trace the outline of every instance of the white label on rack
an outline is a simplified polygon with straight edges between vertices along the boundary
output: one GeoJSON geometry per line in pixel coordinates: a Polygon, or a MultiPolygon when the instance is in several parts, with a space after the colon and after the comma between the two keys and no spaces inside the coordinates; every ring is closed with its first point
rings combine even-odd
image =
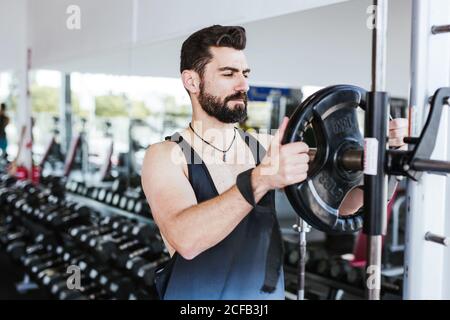
{"type": "Polygon", "coordinates": [[[378,147],[379,141],[375,138],[365,138],[364,141],[364,174],[371,175],[377,175],[377,171],[378,163],[377,165],[378,155],[378,147]]]}

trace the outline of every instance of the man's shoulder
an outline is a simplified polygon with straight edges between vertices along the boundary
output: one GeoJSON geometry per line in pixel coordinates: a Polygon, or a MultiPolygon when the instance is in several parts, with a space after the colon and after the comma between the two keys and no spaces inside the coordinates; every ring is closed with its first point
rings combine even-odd
{"type": "Polygon", "coordinates": [[[162,164],[169,165],[172,163],[175,165],[180,164],[180,160],[181,150],[177,147],[177,143],[169,140],[165,140],[151,145],[147,148],[144,159],[144,165],[155,165],[162,164]]]}

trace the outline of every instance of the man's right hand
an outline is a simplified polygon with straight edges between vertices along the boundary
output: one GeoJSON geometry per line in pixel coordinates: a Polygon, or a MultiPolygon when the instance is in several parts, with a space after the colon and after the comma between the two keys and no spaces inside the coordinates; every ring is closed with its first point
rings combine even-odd
{"type": "Polygon", "coordinates": [[[261,183],[269,190],[280,188],[306,180],[307,176],[309,157],[308,153],[309,149],[308,145],[303,142],[295,142],[282,145],[281,141],[284,135],[289,119],[286,116],[274,136],[265,156],[259,165],[253,170],[252,181],[257,184],[261,183]]]}

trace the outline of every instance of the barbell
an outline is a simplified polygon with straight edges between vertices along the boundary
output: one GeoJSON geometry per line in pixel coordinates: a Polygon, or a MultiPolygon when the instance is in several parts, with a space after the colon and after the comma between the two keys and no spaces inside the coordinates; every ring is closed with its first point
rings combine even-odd
{"type": "MultiPolygon", "coordinates": [[[[364,140],[358,122],[357,112],[366,108],[366,90],[352,85],[335,85],[319,90],[310,96],[296,108],[290,119],[282,140],[283,144],[300,141],[304,141],[308,133],[312,133],[317,148],[311,148],[309,152],[310,162],[306,180],[286,187],[285,192],[290,203],[298,215],[309,224],[315,228],[328,233],[353,233],[359,231],[363,227],[364,208],[359,209],[354,215],[339,215],[339,207],[346,196],[352,189],[363,186],[365,153],[364,148],[364,140]]],[[[450,88],[442,88],[437,90],[432,98],[428,118],[422,131],[420,137],[411,137],[405,138],[405,142],[413,144],[414,148],[408,151],[386,149],[386,172],[391,175],[402,175],[415,180],[419,179],[422,171],[441,174],[450,173],[450,162],[431,160],[429,158],[434,148],[437,130],[443,106],[448,103],[450,95],[450,88]]]]}

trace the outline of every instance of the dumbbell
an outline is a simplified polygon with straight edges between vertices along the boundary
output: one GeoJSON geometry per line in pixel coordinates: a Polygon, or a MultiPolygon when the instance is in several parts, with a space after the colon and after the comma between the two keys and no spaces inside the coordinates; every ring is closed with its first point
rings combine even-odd
{"type": "Polygon", "coordinates": [[[101,218],[99,223],[101,224],[99,225],[111,225],[111,227],[113,223],[117,221],[123,221],[127,220],[123,217],[118,215],[109,215],[101,218]]]}
{"type": "Polygon", "coordinates": [[[86,232],[91,230],[97,226],[89,225],[81,225],[79,226],[75,226],[71,228],[68,230],[68,234],[74,238],[78,238],[83,232],[86,232]]]}
{"type": "Polygon", "coordinates": [[[104,266],[97,266],[91,268],[88,273],[89,279],[95,282],[97,282],[102,286],[106,288],[110,292],[122,299],[127,297],[131,291],[132,285],[131,281],[116,271],[104,266]]]}
{"type": "Polygon", "coordinates": [[[135,206],[135,213],[141,216],[152,219],[152,216],[150,208],[146,200],[138,200],[135,206]]]}
{"type": "Polygon", "coordinates": [[[23,191],[27,192],[32,188],[34,188],[34,186],[32,182],[28,180],[21,180],[16,183],[17,187],[23,191]]]}
{"type": "Polygon", "coordinates": [[[134,207],[134,211],[133,212],[138,215],[142,215],[143,203],[143,201],[141,200],[136,200],[136,203],[134,207]]]}
{"type": "Polygon", "coordinates": [[[54,227],[58,228],[65,227],[71,224],[73,225],[74,223],[85,224],[89,223],[89,221],[91,214],[91,210],[84,206],[79,206],[71,210],[73,211],[65,212],[64,214],[58,215],[53,216],[51,220],[49,221],[54,227]]]}
{"type": "Polygon", "coordinates": [[[35,188],[30,188],[28,192],[29,193],[26,193],[24,197],[25,197],[26,201],[30,206],[35,208],[39,206],[41,203],[40,192],[35,188]]]}
{"type": "Polygon", "coordinates": [[[47,203],[41,206],[41,209],[46,212],[49,213],[53,212],[57,210],[60,210],[65,207],[66,203],[56,202],[52,200],[53,198],[54,197],[50,196],[49,195],[47,203]]]}
{"type": "Polygon", "coordinates": [[[40,263],[32,264],[30,269],[31,273],[36,275],[37,274],[41,271],[49,268],[56,267],[62,265],[64,265],[66,261],[64,261],[62,257],[59,256],[54,259],[51,259],[44,261],[40,263]]]}
{"type": "Polygon", "coordinates": [[[23,200],[23,196],[15,193],[11,193],[7,195],[4,200],[4,205],[11,209],[14,208],[15,208],[15,203],[20,200],[23,200]]]}
{"type": "Polygon", "coordinates": [[[79,183],[75,191],[76,194],[81,195],[82,195],[82,194],[84,191],[86,187],[83,184],[79,183]]]}
{"type": "Polygon", "coordinates": [[[134,213],[134,209],[136,204],[136,200],[135,199],[130,197],[127,202],[126,207],[126,211],[133,213],[134,213]]]}
{"type": "Polygon", "coordinates": [[[149,263],[149,261],[139,256],[135,257],[134,257],[126,261],[125,268],[127,270],[132,274],[136,276],[140,268],[145,265],[149,263]]]}
{"type": "Polygon", "coordinates": [[[97,188],[93,188],[90,194],[90,197],[93,199],[97,199],[98,197],[99,189],[97,188]]]}
{"type": "Polygon", "coordinates": [[[89,243],[89,241],[93,238],[95,238],[105,234],[109,234],[113,231],[111,227],[107,226],[91,226],[86,229],[79,231],[76,235],[75,233],[75,238],[84,243],[89,243]]]}
{"type": "MultiPolygon", "coordinates": [[[[140,268],[145,265],[151,262],[150,260],[146,259],[141,256],[137,255],[131,257],[127,260],[124,268],[130,272],[132,274],[137,276],[137,274],[140,268]]],[[[152,259],[155,260],[159,260],[157,259],[152,259]]]]}
{"type": "Polygon", "coordinates": [[[124,222],[120,225],[122,226],[117,229],[121,231],[120,232],[124,234],[131,235],[131,231],[136,224],[134,221],[129,220],[124,222]]]}
{"type": "Polygon", "coordinates": [[[104,236],[115,238],[114,237],[120,236],[120,234],[116,231],[105,228],[104,230],[96,231],[98,232],[93,231],[89,234],[84,234],[80,237],[80,241],[84,243],[88,246],[92,248],[96,247],[98,242],[101,241],[104,236]]]}
{"type": "Polygon", "coordinates": [[[82,285],[80,289],[72,289],[61,290],[58,295],[59,300],[75,300],[75,299],[79,300],[80,298],[89,299],[88,296],[95,293],[101,292],[105,292],[100,286],[100,285],[94,282],[90,282],[82,285]]]}
{"type": "Polygon", "coordinates": [[[351,268],[347,260],[337,259],[335,259],[331,261],[330,266],[330,276],[335,279],[347,281],[347,275],[351,268]]]}
{"type": "Polygon", "coordinates": [[[101,202],[104,202],[106,197],[106,193],[107,193],[106,189],[102,188],[101,188],[98,193],[97,200],[101,202]]]}
{"type": "Polygon", "coordinates": [[[68,190],[73,193],[77,193],[77,190],[81,184],[79,182],[75,181],[71,181],[69,185],[69,186],[68,190]]]}
{"type": "Polygon", "coordinates": [[[62,207],[52,208],[54,207],[50,208],[53,209],[50,211],[42,210],[42,213],[45,218],[45,221],[52,224],[54,219],[59,216],[64,216],[72,214],[73,212],[72,210],[66,207],[62,207]]]}
{"type": "Polygon", "coordinates": [[[118,207],[120,202],[120,198],[121,200],[120,194],[116,193],[114,193],[111,201],[111,205],[115,207],[118,207]]]}
{"type": "Polygon", "coordinates": [[[4,175],[2,175],[1,180],[0,179],[2,185],[3,185],[7,188],[9,188],[14,185],[17,181],[17,178],[13,176],[6,174],[4,175]]]}
{"type": "Polygon", "coordinates": [[[69,191],[73,188],[72,187],[73,181],[71,180],[67,180],[65,184],[65,189],[69,191]]]}
{"type": "Polygon", "coordinates": [[[26,244],[24,241],[18,240],[20,241],[15,241],[11,243],[10,242],[6,248],[6,252],[15,260],[18,260],[24,254],[26,246],[26,244]]]}
{"type": "Polygon", "coordinates": [[[82,183],[75,180],[71,180],[71,182],[69,190],[70,191],[74,193],[76,193],[78,188],[82,183]]]}
{"type": "Polygon", "coordinates": [[[128,234],[141,240],[142,242],[149,243],[158,236],[157,230],[156,226],[152,224],[142,223],[133,224],[129,224],[122,227],[122,231],[124,234],[128,234]]]}
{"type": "Polygon", "coordinates": [[[88,300],[88,299],[84,293],[76,289],[62,289],[58,294],[58,299],[61,300],[88,300]]]}
{"type": "Polygon", "coordinates": [[[90,244],[91,240],[99,237],[105,235],[109,235],[113,236],[118,233],[113,230],[111,226],[107,225],[80,225],[82,226],[77,226],[69,230],[69,234],[73,237],[84,243],[89,244],[89,246],[95,246],[95,244],[90,244]]]}
{"type": "Polygon", "coordinates": [[[22,261],[23,265],[27,267],[31,267],[34,265],[42,263],[48,260],[57,258],[57,255],[53,252],[47,252],[43,253],[37,253],[22,257],[22,261]]]}
{"type": "Polygon", "coordinates": [[[49,194],[49,196],[47,199],[47,201],[52,201],[56,203],[57,202],[53,199],[59,199],[59,201],[62,201],[65,197],[66,193],[66,189],[59,183],[57,184],[50,184],[47,189],[49,194]]]}
{"type": "Polygon", "coordinates": [[[21,211],[24,205],[28,205],[27,199],[21,198],[18,197],[16,201],[14,201],[14,208],[21,211]]]}
{"type": "Polygon", "coordinates": [[[45,286],[50,288],[55,284],[62,281],[67,279],[70,275],[67,271],[68,267],[76,262],[74,261],[66,261],[66,262],[60,265],[54,266],[44,269],[39,272],[38,272],[36,277],[39,281],[41,283],[45,286]]]}
{"type": "Polygon", "coordinates": [[[117,231],[111,231],[113,232],[103,234],[95,237],[92,237],[87,243],[88,247],[92,248],[93,249],[97,248],[99,242],[103,241],[104,239],[104,237],[117,238],[121,236],[121,234],[117,231]]]}
{"type": "Polygon", "coordinates": [[[73,264],[77,264],[80,268],[81,270],[85,270],[89,264],[89,257],[87,253],[79,250],[76,250],[72,252],[65,251],[67,252],[62,253],[62,260],[66,262],[70,262],[73,264]]]}
{"type": "Polygon", "coordinates": [[[106,299],[110,299],[111,297],[111,296],[108,292],[108,291],[104,289],[100,289],[99,291],[93,292],[87,295],[87,298],[91,300],[97,300],[106,299]]]}
{"type": "MultiPolygon", "coordinates": [[[[3,237],[5,240],[6,238],[9,234],[17,231],[13,225],[12,222],[8,222],[4,221],[4,223],[1,227],[0,225],[0,243],[4,243],[2,241],[3,237]]],[[[12,218],[9,216],[5,218],[12,218]]]]}
{"type": "Polygon", "coordinates": [[[128,243],[131,241],[130,237],[126,235],[120,235],[117,237],[109,236],[105,236],[97,240],[96,251],[97,256],[102,262],[106,262],[112,258],[114,252],[117,252],[118,248],[121,244],[128,243]]]}
{"type": "Polygon", "coordinates": [[[88,277],[93,281],[99,282],[100,276],[111,271],[111,268],[108,267],[104,265],[97,265],[88,269],[87,272],[88,277]]]}
{"type": "Polygon", "coordinates": [[[106,290],[98,287],[98,285],[94,284],[90,284],[86,287],[82,286],[80,290],[64,290],[60,292],[59,297],[60,300],[85,300],[83,299],[92,300],[107,299],[111,297],[106,290]]]}
{"type": "Polygon", "coordinates": [[[107,204],[111,204],[113,196],[114,193],[111,191],[107,191],[104,202],[107,204]]]}
{"type": "MultiPolygon", "coordinates": [[[[115,261],[119,255],[126,255],[131,251],[137,250],[142,248],[142,243],[137,239],[129,239],[129,238],[127,240],[118,243],[117,241],[111,242],[107,242],[102,245],[103,251],[107,256],[113,258],[115,261]]],[[[125,259],[127,258],[122,258],[125,259]]]]}
{"type": "Polygon", "coordinates": [[[56,234],[45,230],[39,233],[38,233],[34,239],[34,242],[39,243],[41,243],[46,246],[47,250],[51,249],[52,248],[58,244],[58,239],[56,234]]]}
{"type": "Polygon", "coordinates": [[[363,286],[364,280],[364,268],[352,267],[348,270],[346,277],[346,279],[348,283],[356,286],[359,287],[363,286]]]}
{"type": "Polygon", "coordinates": [[[100,285],[106,288],[112,295],[118,299],[127,299],[130,295],[134,288],[132,281],[127,277],[125,277],[121,274],[115,270],[111,270],[110,272],[104,274],[100,274],[99,281],[100,285]]]}
{"type": "Polygon", "coordinates": [[[67,271],[68,267],[72,265],[78,265],[82,272],[87,269],[82,267],[84,260],[81,260],[87,258],[81,254],[71,254],[68,252],[64,252],[62,255],[64,263],[60,265],[51,267],[40,271],[37,276],[38,279],[40,279],[41,283],[45,285],[50,287],[54,284],[68,278],[70,274],[67,271]]]}
{"type": "Polygon", "coordinates": [[[56,194],[56,196],[53,190],[50,195],[47,198],[47,203],[50,204],[54,205],[63,206],[67,204],[67,202],[65,199],[61,199],[61,198],[60,194],[56,194]]]}
{"type": "Polygon", "coordinates": [[[286,254],[286,259],[285,263],[293,267],[297,267],[299,258],[299,254],[298,249],[294,248],[291,248],[291,250],[289,250],[287,256],[286,254]]]}
{"type": "Polygon", "coordinates": [[[39,214],[42,212],[40,208],[33,208],[30,206],[26,204],[22,207],[21,211],[23,215],[30,219],[39,221],[40,223],[42,219],[43,216],[44,218],[44,214],[43,213],[40,217],[39,214]]]}
{"type": "Polygon", "coordinates": [[[56,216],[60,214],[69,213],[70,211],[69,209],[62,205],[58,204],[47,204],[43,206],[42,205],[39,209],[35,209],[34,212],[33,216],[37,219],[41,221],[45,221],[48,222],[56,216]]]}
{"type": "Polygon", "coordinates": [[[128,261],[134,259],[138,257],[145,258],[149,260],[153,260],[157,257],[161,255],[162,250],[160,251],[158,246],[155,251],[155,247],[153,246],[148,245],[140,248],[138,248],[132,251],[124,251],[116,254],[116,261],[119,267],[124,268],[125,268],[128,261]]]}
{"type": "Polygon", "coordinates": [[[46,189],[43,189],[45,190],[41,190],[38,194],[37,192],[36,196],[40,204],[44,204],[48,203],[48,199],[51,195],[51,194],[50,190],[46,189]]]}
{"type": "MultiPolygon", "coordinates": [[[[61,292],[69,289],[68,288],[67,280],[70,275],[71,274],[67,274],[67,276],[58,281],[57,281],[51,285],[50,290],[50,291],[54,296],[58,297],[60,293],[61,292]]],[[[88,279],[84,273],[81,273],[80,277],[80,281],[81,285],[82,285],[89,280],[88,279]]],[[[74,290],[75,292],[75,289],[71,289],[74,290]]]]}
{"type": "Polygon", "coordinates": [[[123,210],[126,210],[129,199],[130,198],[126,195],[122,195],[120,200],[119,205],[118,207],[123,210]]]}
{"type": "Polygon", "coordinates": [[[106,233],[93,237],[91,237],[87,243],[88,247],[92,248],[93,249],[97,248],[99,243],[103,241],[105,241],[105,239],[116,239],[124,236],[117,230],[115,230],[108,233],[106,233]]]}
{"type": "Polygon", "coordinates": [[[162,264],[170,260],[170,256],[163,256],[163,257],[155,261],[146,264],[140,267],[137,271],[136,276],[142,279],[144,283],[148,286],[153,286],[154,282],[154,278],[156,269],[162,264]]]}
{"type": "Polygon", "coordinates": [[[72,226],[76,224],[81,224],[88,223],[89,221],[89,216],[88,214],[84,214],[81,212],[73,212],[70,214],[62,216],[58,216],[53,219],[52,224],[55,228],[64,228],[72,226]]]}
{"type": "Polygon", "coordinates": [[[44,244],[42,243],[38,243],[26,247],[24,254],[26,256],[24,257],[37,254],[41,254],[45,253],[46,249],[44,244]]]}
{"type": "Polygon", "coordinates": [[[80,183],[77,189],[77,194],[84,196],[87,192],[87,188],[88,188],[85,183],[81,183],[81,185],[80,183]]]}
{"type": "Polygon", "coordinates": [[[313,247],[307,248],[307,259],[305,268],[309,271],[314,273],[318,270],[317,269],[319,262],[323,259],[328,259],[328,254],[325,250],[315,247],[311,246],[313,247]]]}
{"type": "Polygon", "coordinates": [[[92,187],[87,187],[87,186],[82,190],[84,191],[80,194],[85,197],[90,197],[92,193],[92,191],[95,189],[92,187]]]}
{"type": "Polygon", "coordinates": [[[47,287],[51,287],[52,285],[65,279],[70,275],[66,273],[67,268],[67,264],[62,266],[55,267],[53,268],[49,268],[41,271],[37,274],[37,278],[39,282],[43,285],[47,287]]]}
{"type": "Polygon", "coordinates": [[[330,268],[330,263],[328,259],[322,259],[318,262],[316,272],[321,275],[325,276],[329,276],[330,268]]]}
{"type": "Polygon", "coordinates": [[[124,226],[128,226],[124,229],[127,230],[133,226],[133,222],[130,220],[122,217],[116,216],[117,217],[107,216],[100,221],[100,225],[106,225],[111,226],[112,229],[118,231],[123,232],[124,226]]]}
{"type": "Polygon", "coordinates": [[[0,243],[6,246],[10,243],[19,240],[24,240],[26,236],[26,235],[25,231],[21,230],[5,234],[0,237],[0,243]]]}
{"type": "Polygon", "coordinates": [[[132,299],[139,300],[154,300],[158,297],[154,294],[150,294],[147,290],[141,289],[138,290],[132,293],[132,299]]]}
{"type": "Polygon", "coordinates": [[[115,179],[112,185],[112,190],[113,192],[123,194],[126,190],[128,186],[128,182],[126,178],[124,177],[120,177],[116,179],[115,179]]]}

